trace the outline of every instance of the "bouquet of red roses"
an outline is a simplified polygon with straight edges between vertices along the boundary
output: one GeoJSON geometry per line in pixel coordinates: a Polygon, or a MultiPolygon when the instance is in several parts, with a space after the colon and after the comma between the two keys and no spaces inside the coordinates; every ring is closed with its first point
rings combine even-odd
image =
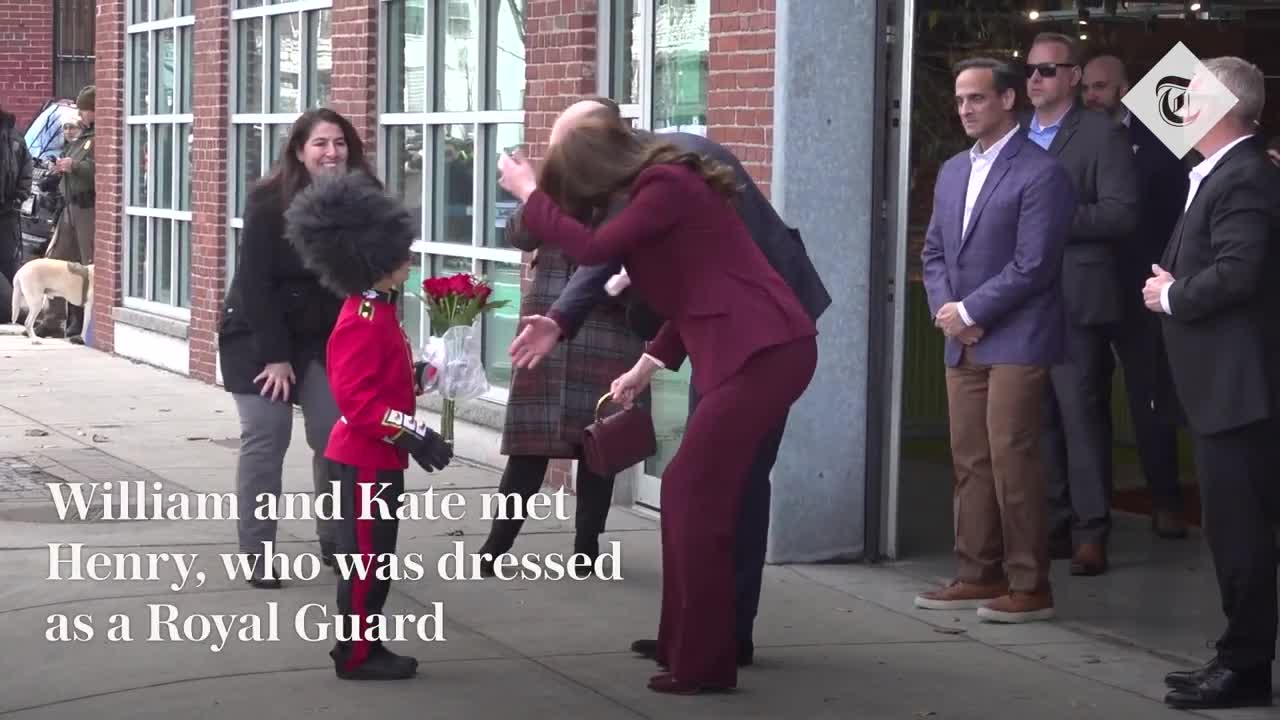
{"type": "Polygon", "coordinates": [[[425,279],[421,298],[430,320],[430,337],[422,354],[428,366],[423,390],[435,390],[441,395],[443,402],[441,414],[441,434],[446,440],[453,441],[456,403],[479,397],[490,389],[483,363],[480,332],[474,323],[481,313],[507,306],[509,301],[490,301],[493,287],[467,273],[460,273],[451,276],[425,279]]]}
{"type": "Polygon", "coordinates": [[[493,302],[489,300],[493,288],[485,282],[467,273],[459,273],[446,277],[428,278],[423,283],[423,300],[429,316],[431,336],[442,337],[449,328],[460,326],[472,326],[480,313],[504,307],[509,304],[506,300],[493,302]]]}

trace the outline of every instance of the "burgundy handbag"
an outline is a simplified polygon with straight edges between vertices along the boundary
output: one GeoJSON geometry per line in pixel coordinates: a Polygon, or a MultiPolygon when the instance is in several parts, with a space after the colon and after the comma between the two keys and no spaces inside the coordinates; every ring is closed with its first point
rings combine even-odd
{"type": "Polygon", "coordinates": [[[586,427],[583,432],[584,461],[591,470],[601,476],[611,476],[654,455],[657,451],[655,430],[649,410],[638,405],[601,418],[600,411],[611,395],[607,392],[597,403],[594,422],[586,427]]]}

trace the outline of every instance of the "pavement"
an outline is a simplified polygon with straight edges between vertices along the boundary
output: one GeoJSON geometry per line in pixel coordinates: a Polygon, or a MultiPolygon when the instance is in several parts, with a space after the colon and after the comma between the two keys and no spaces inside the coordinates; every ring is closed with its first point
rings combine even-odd
{"type": "MultiPolygon", "coordinates": [[[[1163,707],[1163,674],[1188,664],[1056,622],[1019,626],[982,625],[971,613],[918,612],[910,601],[927,583],[891,565],[832,564],[767,566],[754,665],[741,671],[736,692],[688,697],[655,694],[645,687],[656,667],[626,650],[632,639],[654,636],[660,595],[659,537],[654,519],[615,506],[603,543],[619,542],[621,580],[443,580],[434,563],[461,541],[469,552],[479,546],[488,525],[480,516],[480,495],[497,489],[496,469],[468,459],[469,447],[492,448],[491,432],[460,424],[457,463],[433,476],[413,467],[406,478],[409,492],[435,491],[437,511],[445,494],[456,493],[466,502],[462,518],[402,521],[397,553],[422,557],[425,576],[393,583],[386,613],[424,615],[440,608],[439,640],[408,639],[392,646],[421,660],[418,677],[396,683],[358,683],[336,679],[328,656],[329,641],[302,638],[292,619],[306,604],[334,605],[334,575],[287,581],[280,590],[258,590],[227,576],[218,554],[236,552],[234,519],[104,519],[100,511],[61,519],[45,483],[137,482],[188,498],[232,491],[239,426],[231,399],[222,389],[86,348],[48,340],[38,346],[8,334],[0,337],[0,573],[1,717],[18,719],[215,718],[408,717],[433,719],[546,718],[1037,718],[1275,718],[1275,709],[1186,714],[1163,707]],[[194,553],[188,584],[175,591],[181,574],[171,563],[133,569],[110,558],[194,553]],[[274,637],[238,637],[244,617],[267,618],[273,605],[280,620],[274,637]],[[95,571],[99,579],[72,580],[70,561],[51,567],[51,543],[64,560],[80,542],[81,577],[95,571]],[[178,634],[153,636],[153,615],[166,620],[173,613],[178,634]],[[107,553],[99,565],[88,563],[90,553],[107,553]],[[218,619],[231,638],[219,642],[218,619]]],[[[514,553],[569,553],[572,545],[571,496],[566,519],[529,520],[514,553]]],[[[316,548],[311,520],[281,520],[278,545],[305,572],[316,548]]],[[[299,418],[285,467],[285,492],[309,492],[309,459],[299,418]]]]}

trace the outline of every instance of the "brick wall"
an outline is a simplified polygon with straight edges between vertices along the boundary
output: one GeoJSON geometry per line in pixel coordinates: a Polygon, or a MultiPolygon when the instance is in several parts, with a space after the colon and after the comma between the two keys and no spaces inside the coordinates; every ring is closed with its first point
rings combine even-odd
{"type": "Polygon", "coordinates": [[[0,0],[0,107],[16,116],[18,129],[24,131],[37,112],[53,95],[53,3],[49,0],[0,0]]]}
{"type": "Polygon", "coordinates": [[[708,114],[709,136],[734,152],[755,180],[764,194],[769,197],[772,167],[775,28],[775,0],[711,0],[711,28],[709,70],[708,114]]]}
{"type": "Polygon", "coordinates": [[[378,3],[367,0],[333,0],[331,33],[333,52],[332,98],[331,107],[349,119],[360,133],[372,161],[376,149],[377,111],[376,81],[377,65],[378,3]]]}
{"type": "Polygon", "coordinates": [[[111,310],[120,304],[122,271],[121,230],[123,201],[122,182],[124,127],[123,91],[125,38],[125,0],[98,0],[95,33],[96,58],[95,69],[96,98],[94,159],[96,167],[95,184],[96,199],[94,253],[95,262],[91,336],[94,347],[110,353],[114,347],[114,323],[111,310]]]}
{"type": "MultiPolygon", "coordinates": [[[[531,157],[540,157],[544,152],[555,118],[578,97],[596,94],[597,0],[528,0],[526,8],[526,57],[525,142],[531,157]]],[[[572,487],[570,461],[558,460],[551,463],[546,482],[549,488],[572,487]]],[[[526,255],[523,290],[532,278],[526,255]]]]}
{"type": "Polygon", "coordinates": [[[217,327],[223,293],[227,238],[227,169],[231,166],[227,146],[229,107],[230,12],[228,3],[204,2],[195,7],[195,67],[193,109],[194,116],[192,160],[192,207],[191,320],[189,332],[190,373],[195,378],[211,383],[216,381],[217,327]]]}

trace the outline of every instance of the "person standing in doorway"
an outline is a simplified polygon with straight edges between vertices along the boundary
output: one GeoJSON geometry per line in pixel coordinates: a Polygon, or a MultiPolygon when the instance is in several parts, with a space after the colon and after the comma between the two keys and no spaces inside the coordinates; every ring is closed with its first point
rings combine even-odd
{"type": "Polygon", "coordinates": [[[1112,426],[1110,401],[1114,370],[1111,343],[1122,317],[1121,289],[1117,276],[1117,246],[1129,241],[1137,227],[1138,207],[1136,170],[1126,129],[1105,114],[1085,108],[1076,95],[1082,78],[1080,52],[1071,37],[1045,32],[1035,38],[1027,56],[1026,87],[1034,112],[1023,119],[1029,139],[1058,159],[1070,175],[1078,200],[1062,265],[1062,284],[1068,320],[1065,357],[1051,369],[1044,442],[1050,509],[1050,555],[1056,559],[1071,559],[1071,574],[1094,575],[1106,572],[1112,485],[1112,426]]]}
{"type": "MultiPolygon", "coordinates": [[[[78,94],[76,102],[83,128],[79,136],[64,151],[63,156],[54,162],[53,170],[62,177],[61,191],[66,204],[45,255],[50,258],[89,265],[94,263],[95,208],[95,164],[94,160],[96,88],[89,85],[78,94]]],[[[82,306],[69,306],[61,298],[50,302],[37,333],[43,336],[57,337],[64,336],[74,343],[84,343],[81,338],[84,320],[82,306]]]]}
{"type": "Polygon", "coordinates": [[[1176,425],[1156,412],[1154,406],[1161,378],[1168,376],[1167,362],[1158,319],[1144,308],[1139,291],[1150,274],[1150,266],[1159,260],[1181,211],[1189,182],[1182,162],[1138,119],[1120,101],[1131,88],[1123,62],[1113,54],[1095,57],[1086,64],[1083,75],[1085,106],[1108,115],[1126,128],[1137,174],[1139,207],[1137,230],[1130,239],[1116,244],[1116,273],[1120,288],[1121,317],[1111,341],[1122,368],[1139,457],[1152,498],[1152,530],[1157,536],[1169,539],[1185,538],[1187,534],[1179,475],[1176,425]]]}
{"type": "MultiPolygon", "coordinates": [[[[1204,160],[1192,168],[1183,213],[1164,253],[1142,290],[1146,307],[1160,319],[1168,352],[1174,390],[1193,434],[1205,532],[1215,568],[1227,627],[1216,643],[1216,655],[1204,668],[1167,675],[1167,703],[1179,708],[1208,709],[1270,705],[1277,635],[1277,551],[1274,532],[1280,520],[1280,490],[1276,468],[1280,463],[1280,278],[1280,171],[1267,160],[1263,143],[1254,134],[1265,103],[1263,71],[1238,57],[1209,58],[1203,65],[1235,99],[1233,106],[1195,146],[1204,160]]],[[[1205,92],[1204,75],[1191,78],[1190,92],[1205,92]]]]}
{"type": "MultiPolygon", "coordinates": [[[[31,195],[33,171],[33,162],[22,136],[16,130],[16,117],[0,108],[0,272],[11,287],[20,262],[21,250],[21,206],[31,195]]],[[[16,322],[18,318],[11,318],[10,322],[16,322]]]]}
{"type": "Polygon", "coordinates": [[[1008,64],[981,57],[960,63],[956,69],[955,98],[965,133],[977,142],[971,149],[953,156],[941,168],[935,186],[933,211],[922,252],[924,282],[931,314],[946,339],[945,358],[952,455],[955,473],[954,512],[958,574],[948,586],[918,595],[914,604],[922,609],[947,610],[976,608],[979,618],[994,622],[1030,622],[1054,617],[1047,548],[1045,479],[1039,433],[1050,367],[1063,359],[1065,339],[1061,262],[1075,206],[1075,193],[1066,171],[1052,156],[1028,140],[1014,112],[1019,76],[1008,64]]]}

